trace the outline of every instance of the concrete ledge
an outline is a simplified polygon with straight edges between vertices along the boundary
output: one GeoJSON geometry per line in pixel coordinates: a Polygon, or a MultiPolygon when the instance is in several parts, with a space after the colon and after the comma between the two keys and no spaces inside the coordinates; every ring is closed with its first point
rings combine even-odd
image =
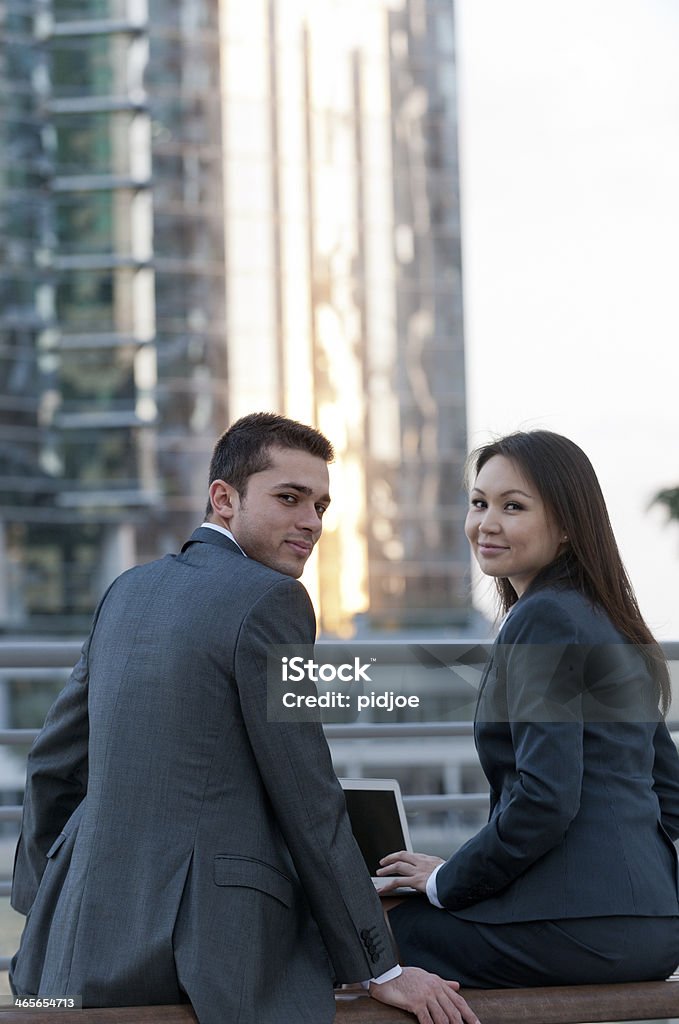
{"type": "MultiPolygon", "coordinates": [[[[484,990],[463,990],[463,994],[483,1024],[524,1024],[527,1020],[535,1024],[582,1024],[586,1022],[649,1020],[679,1017],[679,981],[617,985],[548,987],[527,989],[484,990]]],[[[173,1006],[101,1008],[58,1012],[51,1016],[42,1011],[26,1009],[0,1009],[0,1024],[45,1024],[49,1018],[57,1024],[197,1024],[196,1016],[188,1005],[173,1006]]],[[[349,992],[337,994],[336,1024],[414,1024],[412,1015],[377,1002],[364,993],[349,992]]]]}

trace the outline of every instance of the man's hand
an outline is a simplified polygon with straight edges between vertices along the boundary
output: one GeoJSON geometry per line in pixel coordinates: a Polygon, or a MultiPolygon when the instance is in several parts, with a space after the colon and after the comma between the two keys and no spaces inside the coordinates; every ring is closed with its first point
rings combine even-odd
{"type": "Polygon", "coordinates": [[[424,854],[405,851],[401,851],[387,855],[380,860],[380,867],[377,871],[377,876],[394,876],[378,888],[381,895],[401,886],[409,886],[421,892],[426,894],[426,883],[433,870],[444,861],[440,858],[424,854]]]}
{"type": "Polygon", "coordinates": [[[369,990],[371,996],[384,1003],[404,1009],[414,1014],[420,1024],[479,1024],[478,1018],[458,992],[459,983],[451,981],[446,981],[417,967],[404,967],[401,976],[379,985],[371,982],[369,990]]]}

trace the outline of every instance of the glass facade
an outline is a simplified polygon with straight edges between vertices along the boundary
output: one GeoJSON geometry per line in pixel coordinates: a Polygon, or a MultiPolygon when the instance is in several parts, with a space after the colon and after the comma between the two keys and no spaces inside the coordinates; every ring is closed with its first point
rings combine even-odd
{"type": "Polygon", "coordinates": [[[370,597],[371,615],[380,621],[442,626],[465,622],[468,614],[467,545],[461,529],[466,503],[460,487],[466,445],[456,88],[453,9],[451,3],[413,0],[389,13],[389,49],[393,207],[393,255],[395,331],[374,348],[368,343],[368,392],[375,395],[368,420],[370,460],[368,465],[369,501],[376,514],[370,536],[370,561],[374,569],[370,597]],[[382,437],[384,419],[392,424],[391,452],[382,437]]]}
{"type": "Polygon", "coordinates": [[[0,5],[2,56],[0,223],[0,349],[3,387],[0,408],[1,559],[10,569],[0,584],[0,630],[81,634],[107,581],[134,561],[159,555],[192,527],[203,498],[205,468],[215,433],[226,423],[223,238],[221,188],[218,9],[214,3],[81,0],[4,0],[0,5]]]}
{"type": "Polygon", "coordinates": [[[229,408],[234,416],[256,407],[277,407],[298,418],[313,420],[333,439],[339,455],[333,482],[333,505],[317,565],[323,628],[342,634],[351,630],[357,613],[370,629],[465,627],[469,617],[468,553],[462,530],[465,502],[459,486],[466,441],[453,3],[449,0],[256,0],[222,4],[227,303],[229,350],[229,408]]]}
{"type": "Polygon", "coordinates": [[[358,622],[374,629],[465,627],[470,609],[460,476],[466,446],[457,152],[453,0],[0,0],[0,492],[1,631],[82,633],[105,583],[127,565],[177,548],[201,516],[211,444],[228,422],[253,409],[274,409],[320,426],[335,442],[334,498],[323,542],[306,576],[326,632],[348,635],[358,622]]]}

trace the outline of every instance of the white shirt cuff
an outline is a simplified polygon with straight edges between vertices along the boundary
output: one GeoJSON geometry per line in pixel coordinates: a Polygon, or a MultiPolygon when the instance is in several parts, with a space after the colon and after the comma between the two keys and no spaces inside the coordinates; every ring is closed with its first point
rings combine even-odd
{"type": "Polygon", "coordinates": [[[426,894],[431,904],[441,909],[445,909],[438,898],[436,883],[437,874],[443,865],[442,863],[435,868],[427,879],[426,888],[426,894]]]}
{"type": "Polygon", "coordinates": [[[382,984],[395,979],[402,974],[402,967],[397,964],[392,968],[375,978],[369,979],[371,980],[361,982],[363,988],[368,989],[371,983],[382,984]]]}

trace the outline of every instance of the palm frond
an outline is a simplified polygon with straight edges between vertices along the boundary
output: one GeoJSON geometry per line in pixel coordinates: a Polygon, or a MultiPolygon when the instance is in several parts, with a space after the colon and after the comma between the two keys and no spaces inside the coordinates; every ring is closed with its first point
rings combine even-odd
{"type": "Polygon", "coordinates": [[[650,503],[650,507],[657,505],[661,505],[665,507],[668,513],[668,520],[679,520],[679,487],[661,490],[655,495],[650,503]]]}

